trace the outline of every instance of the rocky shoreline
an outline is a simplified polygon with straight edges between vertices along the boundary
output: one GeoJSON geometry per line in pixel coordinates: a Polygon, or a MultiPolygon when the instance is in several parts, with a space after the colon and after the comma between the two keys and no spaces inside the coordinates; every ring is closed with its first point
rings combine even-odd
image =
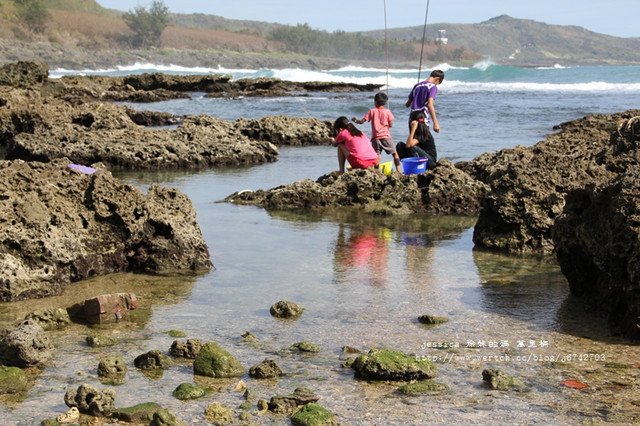
{"type": "MultiPolygon", "coordinates": [[[[278,160],[278,145],[326,144],[331,123],[308,118],[268,117],[258,120],[221,120],[208,116],[177,117],[151,112],[142,113],[108,102],[112,100],[135,99],[141,101],[189,96],[191,91],[204,91],[213,96],[275,96],[307,90],[344,91],[371,91],[378,87],[327,83],[286,84],[274,79],[255,79],[233,82],[225,76],[170,76],[157,74],[123,77],[69,77],[52,81],[47,78],[47,66],[41,63],[20,62],[0,67],[0,133],[7,160],[50,162],[59,158],[70,163],[89,165],[99,162],[110,168],[143,169],[220,167],[265,163],[278,160]],[[174,124],[175,128],[150,129],[152,125],[174,124]]],[[[640,110],[608,115],[596,115],[557,125],[556,132],[532,147],[516,147],[482,155],[473,160],[456,164],[441,160],[435,171],[420,176],[384,175],[368,171],[322,176],[315,182],[307,180],[266,190],[233,194],[226,198],[229,202],[258,205],[271,210],[317,210],[353,208],[380,215],[398,215],[410,213],[479,215],[473,238],[477,247],[516,253],[557,253],[564,270],[572,271],[566,262],[580,262],[562,248],[569,233],[565,231],[552,236],[556,222],[571,212],[565,208],[565,199],[574,192],[590,188],[605,189],[624,176],[637,162],[638,117],[640,110]]],[[[637,336],[637,302],[627,304],[621,317],[626,334],[637,336]]],[[[568,276],[574,294],[593,294],[580,290],[581,280],[568,276]]],[[[628,291],[606,291],[628,301],[628,291]]],[[[623,249],[617,256],[628,257],[623,249]]],[[[604,286],[618,288],[614,282],[604,286]]],[[[596,305],[607,305],[591,299],[596,305]]]]}
{"type": "MultiPolygon", "coordinates": [[[[0,300],[11,301],[57,295],[71,282],[120,271],[134,271],[167,275],[204,273],[212,268],[209,249],[204,241],[190,200],[177,190],[152,186],[146,195],[112,177],[109,168],[146,169],[225,167],[277,161],[279,145],[316,145],[328,142],[330,123],[313,119],[285,117],[227,121],[208,116],[179,117],[158,113],[141,113],[109,102],[115,100],[145,101],[188,96],[190,91],[205,91],[214,96],[271,96],[307,90],[346,91],[372,91],[377,87],[338,84],[292,85],[268,78],[235,83],[223,77],[171,77],[158,74],[118,78],[66,78],[49,81],[45,64],[21,62],[0,67],[0,142],[7,158],[0,161],[0,205],[2,221],[0,300]]],[[[608,115],[594,115],[558,125],[556,132],[532,147],[517,147],[479,156],[473,160],[455,164],[442,159],[434,170],[422,175],[385,175],[375,170],[358,170],[340,175],[334,173],[265,190],[238,192],[227,197],[228,202],[257,205],[272,211],[316,211],[359,210],[375,215],[478,215],[473,237],[476,247],[507,252],[555,254],[574,294],[607,315],[614,330],[640,340],[639,212],[640,170],[640,109],[608,115]]],[[[434,367],[392,349],[382,349],[352,357],[348,365],[368,380],[418,381],[427,391],[444,388],[429,382],[435,375],[434,367]]],[[[30,318],[0,333],[3,368],[19,368],[4,373],[13,379],[24,367],[43,365],[52,349],[40,322],[30,318]]],[[[194,374],[236,378],[242,367],[213,342],[176,342],[176,351],[194,359],[194,374]],[[231,362],[217,370],[222,359],[231,362]]],[[[331,425],[337,421],[307,388],[257,404],[265,410],[287,415],[318,415],[331,425]]],[[[130,416],[130,412],[115,409],[111,393],[85,385],[69,391],[64,401],[71,409],[90,416],[130,416]]],[[[97,300],[78,307],[61,307],[63,312],[91,311],[92,303],[101,316],[119,321],[138,305],[132,295],[97,295],[97,300]]],[[[156,407],[132,410],[154,424],[179,424],[174,415],[156,407]]],[[[137,369],[162,369],[171,364],[161,350],[135,360],[137,369]]],[[[252,368],[252,375],[277,376],[278,367],[268,360],[252,368]]],[[[228,407],[211,404],[204,415],[213,420],[232,416],[228,407]]],[[[486,383],[516,383],[495,371],[486,371],[486,383]]],[[[111,360],[102,370],[121,373],[122,360],[111,360]]]]}

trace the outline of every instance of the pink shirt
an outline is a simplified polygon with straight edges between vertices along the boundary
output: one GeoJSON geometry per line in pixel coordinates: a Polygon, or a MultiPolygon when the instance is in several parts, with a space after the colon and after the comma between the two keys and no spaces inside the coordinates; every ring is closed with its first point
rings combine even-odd
{"type": "Polygon", "coordinates": [[[371,122],[372,132],[372,139],[386,139],[391,140],[389,129],[394,119],[394,117],[390,110],[386,109],[383,107],[378,107],[370,109],[364,116],[363,120],[371,122]]]}
{"type": "Polygon", "coordinates": [[[364,133],[360,136],[352,136],[347,129],[344,129],[339,132],[335,138],[336,143],[344,143],[351,157],[353,157],[363,161],[370,160],[377,160],[377,154],[373,148],[369,138],[364,133]]]}

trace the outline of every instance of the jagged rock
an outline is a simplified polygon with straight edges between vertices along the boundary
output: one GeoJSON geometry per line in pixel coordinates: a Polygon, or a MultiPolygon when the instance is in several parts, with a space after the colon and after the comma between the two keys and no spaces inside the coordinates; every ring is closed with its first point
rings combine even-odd
{"type": "Polygon", "coordinates": [[[429,214],[446,215],[465,215],[472,216],[477,214],[480,209],[480,202],[489,190],[489,186],[475,179],[470,175],[457,167],[451,162],[447,160],[440,160],[435,171],[425,175],[427,179],[426,187],[423,191],[423,201],[426,210],[429,214]]]}
{"type": "Polygon", "coordinates": [[[201,349],[195,358],[193,366],[194,374],[203,376],[219,378],[239,377],[244,373],[244,369],[238,360],[227,351],[214,342],[207,342],[201,349]]]}
{"type": "Polygon", "coordinates": [[[266,359],[258,364],[250,368],[249,373],[250,376],[257,379],[261,379],[274,378],[283,375],[283,373],[281,369],[275,361],[271,359],[266,359]]]}
{"type": "Polygon", "coordinates": [[[303,308],[302,308],[294,302],[288,301],[279,301],[271,306],[270,311],[271,315],[278,318],[296,318],[303,314],[303,308]]]}
{"type": "Polygon", "coordinates": [[[14,328],[0,333],[0,360],[4,365],[20,367],[26,367],[39,365],[44,363],[52,356],[54,348],[45,332],[40,325],[30,319],[22,322],[14,328]]]}
{"type": "Polygon", "coordinates": [[[477,246],[512,252],[551,252],[554,246],[551,236],[551,230],[558,216],[562,213],[565,203],[565,197],[568,192],[592,185],[605,186],[614,179],[620,171],[620,158],[634,156],[638,154],[622,150],[610,142],[616,134],[619,121],[640,114],[637,110],[611,115],[593,115],[556,126],[560,131],[529,148],[519,147],[482,155],[461,167],[466,171],[490,186],[490,192],[482,199],[480,212],[473,239],[477,246]]]}
{"type": "Polygon", "coordinates": [[[435,377],[435,366],[431,361],[424,359],[417,359],[417,357],[406,355],[398,351],[386,349],[372,349],[366,354],[359,355],[355,360],[351,366],[355,371],[356,375],[363,378],[371,380],[382,380],[405,381],[420,380],[431,379],[435,377]]]}
{"type": "Polygon", "coordinates": [[[15,161],[0,161],[0,192],[5,195],[0,199],[0,220],[7,225],[0,227],[0,239],[5,242],[0,249],[0,301],[18,300],[59,294],[68,283],[98,275],[128,270],[170,274],[207,272],[211,267],[208,250],[195,219],[195,212],[190,200],[177,190],[152,186],[146,195],[135,188],[120,181],[98,165],[92,174],[71,169],[69,161],[64,159],[46,163],[15,161]]]}
{"type": "Polygon", "coordinates": [[[235,123],[240,132],[251,139],[268,141],[278,146],[287,145],[299,146],[312,145],[320,145],[327,144],[331,136],[331,123],[328,121],[323,121],[313,118],[304,118],[281,116],[268,116],[257,120],[239,119],[235,123]]]}
{"type": "Polygon", "coordinates": [[[176,357],[180,357],[190,359],[195,359],[202,347],[202,342],[198,339],[188,339],[185,341],[181,341],[177,340],[173,342],[171,346],[169,351],[170,355],[176,357]]]}
{"type": "Polygon", "coordinates": [[[17,61],[19,62],[5,64],[0,67],[0,85],[11,86],[17,88],[29,88],[42,85],[48,78],[48,65],[41,62],[17,61]]]}
{"type": "Polygon", "coordinates": [[[341,175],[334,172],[320,177],[315,182],[307,179],[267,190],[241,191],[226,197],[225,201],[238,204],[257,205],[269,210],[325,210],[345,207],[358,209],[375,215],[406,215],[414,213],[451,214],[476,214],[479,202],[486,192],[487,186],[445,160],[440,162],[435,170],[421,175],[406,175],[394,174],[387,176],[373,168],[362,170],[352,170],[341,175]]]}
{"type": "Polygon", "coordinates": [[[284,414],[292,414],[297,408],[308,404],[317,402],[319,398],[315,394],[310,388],[300,387],[295,389],[291,395],[285,396],[276,396],[272,397],[268,404],[269,410],[275,413],[284,414]]]}
{"type": "Polygon", "coordinates": [[[581,297],[600,311],[605,312],[614,328],[635,339],[640,339],[640,262],[640,200],[637,196],[640,192],[640,166],[634,165],[605,188],[585,188],[569,193],[564,211],[554,225],[553,234],[557,257],[563,273],[567,278],[572,294],[581,297]]]}
{"type": "Polygon", "coordinates": [[[77,407],[81,413],[89,414],[95,416],[109,416],[114,410],[115,391],[111,389],[100,390],[88,384],[82,384],[76,389],[68,389],[64,397],[65,404],[70,407],[77,407]]]}

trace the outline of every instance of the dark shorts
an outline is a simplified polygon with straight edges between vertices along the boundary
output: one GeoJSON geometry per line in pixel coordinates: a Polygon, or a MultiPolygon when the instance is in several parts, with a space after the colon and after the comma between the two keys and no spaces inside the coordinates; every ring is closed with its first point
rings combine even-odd
{"type": "Polygon", "coordinates": [[[362,160],[357,158],[350,155],[349,155],[347,159],[349,163],[353,169],[365,169],[374,166],[378,164],[378,160],[377,158],[372,160],[362,160]]]}
{"type": "Polygon", "coordinates": [[[374,149],[379,155],[383,149],[387,154],[392,154],[396,152],[395,146],[390,139],[373,139],[371,142],[374,149]]]}

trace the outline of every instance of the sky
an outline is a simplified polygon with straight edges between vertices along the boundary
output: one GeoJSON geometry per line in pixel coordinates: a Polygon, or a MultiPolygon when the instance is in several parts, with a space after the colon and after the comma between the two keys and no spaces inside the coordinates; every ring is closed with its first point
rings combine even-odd
{"type": "MultiPolygon", "coordinates": [[[[393,28],[423,25],[427,3],[429,1],[428,23],[478,23],[503,14],[522,19],[530,19],[551,24],[580,26],[595,32],[621,37],[640,37],[640,26],[638,22],[638,11],[640,7],[640,0],[441,0],[386,0],[387,28],[393,28]]],[[[385,28],[385,0],[164,0],[164,4],[174,13],[200,13],[216,15],[227,18],[274,22],[292,25],[307,23],[314,29],[325,30],[362,31],[385,28]]],[[[152,0],[96,0],[103,7],[127,11],[137,6],[148,6],[152,0]]]]}

